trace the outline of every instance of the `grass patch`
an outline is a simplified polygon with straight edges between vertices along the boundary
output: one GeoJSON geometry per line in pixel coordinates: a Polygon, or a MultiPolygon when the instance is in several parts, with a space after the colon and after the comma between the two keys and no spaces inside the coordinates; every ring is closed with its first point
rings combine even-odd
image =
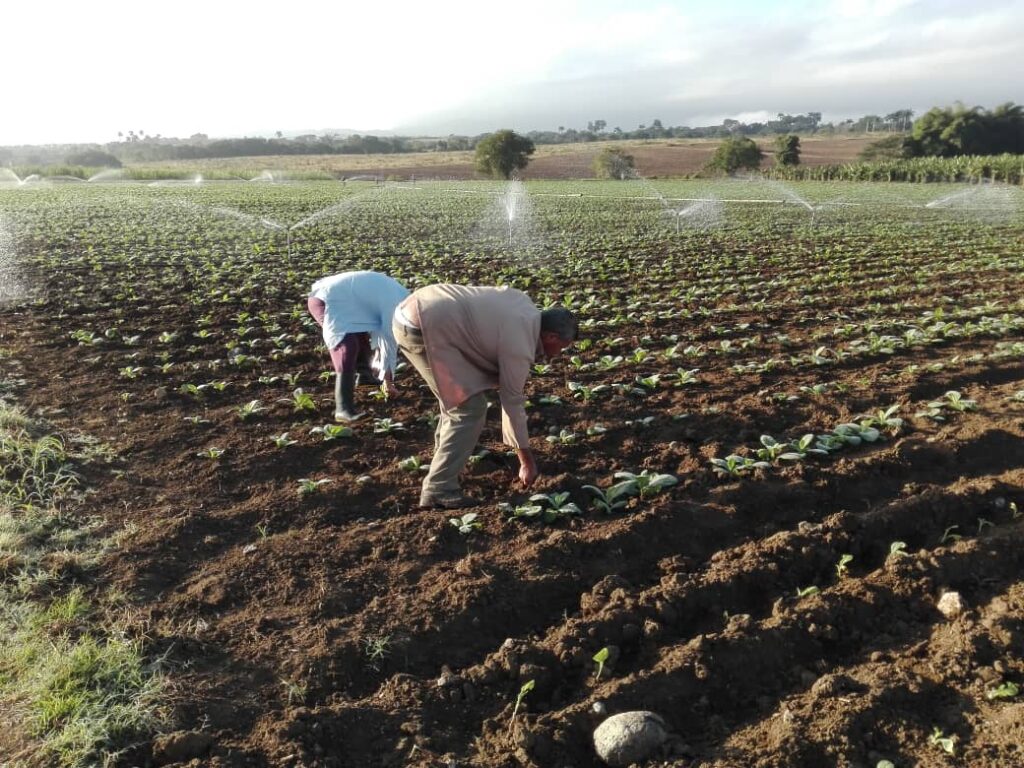
{"type": "Polygon", "coordinates": [[[124,749],[147,738],[160,726],[163,680],[158,663],[148,660],[142,643],[103,606],[105,592],[88,586],[89,576],[103,556],[118,546],[119,538],[101,536],[102,521],[78,519],[72,510],[81,481],[73,467],[63,439],[0,399],[0,756],[0,765],[75,768],[113,765],[124,749]]]}
{"type": "Polygon", "coordinates": [[[102,617],[79,588],[43,604],[0,595],[0,705],[10,711],[22,733],[22,758],[44,764],[80,768],[97,765],[110,765],[125,747],[142,739],[158,726],[162,678],[154,666],[146,662],[141,643],[112,628],[102,627],[102,617]]]}

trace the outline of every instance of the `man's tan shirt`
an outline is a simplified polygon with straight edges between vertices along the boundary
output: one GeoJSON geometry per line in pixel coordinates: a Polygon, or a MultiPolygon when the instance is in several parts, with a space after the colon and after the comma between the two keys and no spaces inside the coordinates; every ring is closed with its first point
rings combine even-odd
{"type": "Polygon", "coordinates": [[[515,449],[529,446],[524,388],[534,362],[542,353],[540,342],[541,313],[526,294],[516,289],[438,284],[419,289],[410,297],[416,308],[408,314],[417,320],[424,338],[427,357],[436,380],[439,398],[446,409],[455,408],[477,393],[490,389],[498,389],[502,412],[503,441],[515,449]]]}

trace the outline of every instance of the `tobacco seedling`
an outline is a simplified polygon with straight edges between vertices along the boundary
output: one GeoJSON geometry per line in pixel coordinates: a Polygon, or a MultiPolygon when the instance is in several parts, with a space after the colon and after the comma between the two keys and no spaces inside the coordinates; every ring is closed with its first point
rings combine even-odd
{"type": "Polygon", "coordinates": [[[473,454],[469,457],[468,462],[471,465],[475,465],[477,464],[491,453],[488,449],[481,449],[478,453],[473,454]]]}
{"type": "Polygon", "coordinates": [[[872,427],[862,427],[861,425],[853,423],[845,423],[839,425],[834,429],[832,434],[838,439],[844,443],[855,447],[861,445],[862,442],[876,442],[880,436],[880,431],[872,427]]]}
{"type": "Polygon", "coordinates": [[[745,474],[756,469],[770,469],[771,465],[767,462],[763,461],[756,461],[750,458],[732,454],[723,459],[719,458],[715,458],[711,459],[712,469],[717,473],[722,476],[737,478],[741,477],[745,474]]]}
{"type": "Polygon", "coordinates": [[[848,574],[848,564],[854,560],[853,554],[843,554],[839,560],[835,567],[837,578],[842,579],[848,574]]]}
{"type": "Polygon", "coordinates": [[[192,383],[185,383],[179,386],[178,391],[182,394],[188,395],[196,399],[200,398],[204,389],[206,388],[206,385],[196,385],[192,383]]]}
{"type": "Polygon", "coordinates": [[[977,404],[975,400],[967,399],[963,398],[959,391],[952,390],[945,393],[946,407],[959,412],[973,411],[977,409],[977,404]]]}
{"type": "Polygon", "coordinates": [[[564,428],[556,435],[550,435],[546,436],[545,440],[550,443],[556,443],[562,445],[572,445],[576,443],[578,437],[576,433],[564,428]]]}
{"type": "Polygon", "coordinates": [[[342,438],[352,437],[355,431],[350,427],[340,424],[326,424],[322,426],[315,427],[310,430],[310,434],[322,434],[324,441],[329,441],[342,438]]]}
{"type": "Polygon", "coordinates": [[[639,474],[627,472],[616,472],[614,477],[632,485],[633,491],[639,495],[641,499],[647,499],[657,495],[667,488],[677,484],[678,480],[674,475],[653,473],[649,470],[644,470],[639,474]]]}
{"type": "Polygon", "coordinates": [[[827,392],[829,385],[827,381],[820,384],[815,384],[809,387],[805,386],[800,388],[800,391],[813,397],[819,397],[827,392]]]}
{"type": "Polygon", "coordinates": [[[283,449],[296,444],[298,440],[290,439],[287,431],[281,434],[270,438],[278,449],[283,449]]]}
{"type": "Polygon", "coordinates": [[[597,362],[597,366],[600,370],[607,371],[617,368],[623,361],[623,356],[618,356],[604,355],[599,358],[597,362]]]}
{"type": "Polygon", "coordinates": [[[236,412],[240,420],[245,421],[263,411],[268,410],[258,399],[254,399],[241,406],[239,406],[236,412]]]}
{"type": "Polygon", "coordinates": [[[599,394],[606,391],[611,387],[601,384],[602,385],[589,386],[576,382],[571,381],[567,383],[567,387],[575,399],[580,399],[586,402],[590,402],[599,394]]]}
{"type": "Polygon", "coordinates": [[[670,379],[675,386],[680,387],[699,383],[697,376],[699,369],[686,369],[678,368],[676,374],[670,379]]]}
{"type": "Polygon", "coordinates": [[[815,595],[820,593],[820,588],[816,586],[812,585],[810,586],[796,589],[796,594],[798,598],[801,598],[810,596],[815,595]]]}
{"type": "Polygon", "coordinates": [[[291,402],[294,410],[298,412],[307,411],[316,411],[317,407],[315,401],[311,395],[305,392],[300,387],[294,390],[291,401],[285,400],[287,402],[291,402]]]}
{"type": "Polygon", "coordinates": [[[119,374],[122,378],[133,379],[138,378],[143,370],[143,367],[139,366],[127,366],[119,369],[119,374]]]}
{"type": "Polygon", "coordinates": [[[638,365],[646,362],[651,359],[651,355],[645,349],[637,347],[631,354],[628,359],[633,363],[638,365]]]}
{"type": "Polygon", "coordinates": [[[635,382],[641,385],[646,391],[653,391],[659,388],[662,376],[659,374],[653,374],[646,377],[642,377],[638,375],[635,378],[635,382]]]}
{"type": "Polygon", "coordinates": [[[760,442],[763,447],[756,451],[757,457],[763,461],[768,462],[774,462],[787,452],[789,447],[789,443],[779,442],[769,435],[761,435],[760,442]]]}
{"type": "Polygon", "coordinates": [[[926,417],[938,422],[945,421],[945,413],[952,410],[961,413],[978,410],[976,400],[964,399],[959,391],[951,390],[945,393],[943,400],[928,402],[926,409],[917,413],[919,417],[926,417]]]}
{"type": "Polygon", "coordinates": [[[929,737],[928,741],[931,745],[936,746],[949,755],[955,754],[955,736],[946,736],[940,727],[935,726],[932,733],[929,737]]]}
{"type": "Polygon", "coordinates": [[[213,460],[219,460],[223,455],[225,451],[223,449],[215,447],[211,447],[195,454],[199,457],[206,458],[213,460]]]}
{"type": "Polygon", "coordinates": [[[373,432],[376,434],[389,434],[397,431],[401,431],[405,429],[403,422],[394,421],[390,418],[379,418],[374,420],[373,432]]]}
{"type": "Polygon", "coordinates": [[[449,518],[449,523],[457,529],[461,535],[467,536],[477,530],[482,529],[482,524],[478,519],[478,513],[470,512],[458,517],[449,518]]]}
{"type": "Polygon", "coordinates": [[[608,661],[610,654],[610,649],[606,646],[601,649],[592,657],[594,662],[596,662],[598,666],[596,674],[596,679],[599,680],[603,671],[605,663],[608,661]]]}
{"type": "Polygon", "coordinates": [[[889,555],[892,556],[908,556],[906,550],[907,546],[906,542],[900,541],[893,541],[890,546],[889,555]]]}
{"type": "Polygon", "coordinates": [[[531,503],[515,506],[509,519],[524,518],[540,518],[546,523],[552,523],[563,517],[583,514],[576,504],[568,501],[569,495],[568,491],[549,494],[535,494],[529,498],[531,503]]]}
{"type": "Polygon", "coordinates": [[[418,456],[411,456],[398,462],[400,468],[405,471],[410,472],[416,472],[427,468],[423,466],[422,461],[418,456]]]}
{"type": "Polygon", "coordinates": [[[813,447],[816,439],[814,433],[808,433],[803,436],[794,444],[788,444],[789,451],[781,454],[778,459],[788,461],[800,461],[805,459],[809,455],[827,455],[827,451],[817,447],[813,447]]]}
{"type": "Polygon", "coordinates": [[[593,505],[608,515],[626,506],[630,497],[635,493],[635,485],[629,481],[625,481],[613,485],[606,490],[590,485],[583,486],[582,490],[589,491],[594,495],[593,505]]]}
{"type": "MultiPolygon", "coordinates": [[[[554,519],[565,516],[582,514],[580,508],[573,502],[569,501],[570,496],[569,492],[557,492],[549,494],[535,494],[530,497],[530,502],[547,502],[548,508],[546,511],[554,514],[554,519]]],[[[546,522],[548,516],[545,515],[546,522]]]]}
{"type": "Polygon", "coordinates": [[[867,414],[857,417],[862,428],[874,428],[880,430],[887,430],[894,434],[899,432],[903,425],[903,419],[899,418],[895,416],[899,409],[899,405],[895,405],[883,410],[879,410],[873,414],[867,414]]]}
{"type": "Polygon", "coordinates": [[[990,700],[1001,699],[1007,699],[1016,697],[1019,693],[1020,689],[1018,685],[1012,682],[1005,682],[995,688],[989,689],[986,693],[986,698],[990,700]]]}

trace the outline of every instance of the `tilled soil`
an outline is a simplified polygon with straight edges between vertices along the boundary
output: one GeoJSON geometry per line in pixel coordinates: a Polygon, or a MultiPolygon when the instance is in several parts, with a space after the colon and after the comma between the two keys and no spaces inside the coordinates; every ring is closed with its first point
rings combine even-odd
{"type": "MultiPolygon", "coordinates": [[[[680,475],[678,488],[611,516],[592,514],[549,528],[506,521],[494,504],[506,500],[514,466],[498,447],[496,424],[484,436],[494,451],[470,468],[465,488],[482,499],[483,530],[463,538],[442,513],[415,510],[418,475],[395,468],[399,458],[428,455],[430,427],[415,420],[431,406],[429,395],[406,378],[400,403],[385,412],[408,427],[393,435],[360,435],[337,444],[305,441],[285,451],[268,450],[267,435],[309,426],[282,403],[231,437],[222,460],[199,462],[195,455],[211,442],[182,418],[195,410],[185,397],[137,385],[138,400],[127,405],[85,365],[52,370],[52,360],[75,353],[65,341],[48,339],[44,320],[20,316],[15,356],[23,362],[33,405],[62,408],[51,416],[72,429],[114,440],[125,460],[93,478],[100,491],[89,504],[138,530],[128,549],[110,562],[115,582],[141,601],[144,621],[182,683],[178,720],[217,735],[211,765],[434,765],[452,759],[471,765],[597,765],[588,737],[603,712],[647,708],[664,715],[678,736],[663,764],[713,766],[871,765],[883,756],[900,765],[947,765],[951,759],[927,740],[935,728],[957,739],[959,758],[974,766],[1008,766],[1020,763],[1021,705],[985,698],[1000,681],[1021,679],[1022,618],[1020,526],[1011,503],[1024,501],[1024,411],[1000,405],[1024,378],[1019,367],[977,366],[957,378],[979,396],[980,410],[939,428],[918,424],[909,433],[833,461],[792,467],[769,479],[722,483],[707,469],[715,443],[736,440],[735,421],[764,424],[773,418],[755,393],[737,390],[733,408],[695,429],[692,419],[659,421],[642,432],[625,425],[576,444],[543,448],[540,491],[567,490],[582,501],[579,476],[646,465],[680,475]],[[968,609],[952,621],[938,613],[936,601],[946,589],[960,592],[968,609]],[[304,499],[294,485],[311,465],[333,484],[304,499]],[[526,680],[536,681],[515,723],[509,719],[515,697],[526,680]],[[598,679],[591,656],[606,646],[612,655],[598,679]],[[837,578],[836,563],[844,553],[854,555],[845,577],[837,578]],[[965,538],[939,544],[951,527],[965,538]],[[797,590],[814,585],[820,592],[798,599],[797,590]],[[903,553],[889,554],[894,540],[907,543],[903,553]]],[[[694,410],[729,387],[728,376],[711,377],[697,389],[659,392],[644,402],[644,414],[694,410]]],[[[585,408],[590,423],[614,423],[631,404],[623,397],[585,408]]],[[[211,397],[201,411],[214,425],[232,429],[232,409],[211,397]]],[[[542,434],[549,421],[543,408],[533,410],[530,428],[542,434]]],[[[937,374],[926,389],[941,393],[953,383],[937,374]]],[[[800,422],[829,421],[829,412],[813,409],[800,422]]]]}
{"type": "MultiPolygon", "coordinates": [[[[580,353],[585,369],[564,358],[530,379],[530,427],[543,475],[533,492],[567,492],[586,512],[550,525],[511,519],[503,503],[522,504],[530,495],[514,484],[516,461],[501,447],[497,404],[463,485],[479,500],[480,530],[462,536],[444,512],[416,510],[421,471],[398,466],[408,456],[429,462],[435,402],[413,372],[402,373],[398,401],[384,404],[359,391],[368,414],[350,437],[327,441],[310,432],[331,414],[326,355],[314,333],[277,358],[265,342],[258,369],[206,368],[225,356],[223,341],[197,343],[200,327],[231,336],[241,309],[286,311],[302,303],[277,285],[257,284],[250,307],[230,298],[188,307],[200,290],[185,283],[104,288],[79,275],[54,277],[41,301],[0,313],[1,344],[21,365],[24,401],[70,434],[92,436],[86,508],[126,532],[100,576],[128,596],[134,623],[154,657],[164,657],[173,687],[173,728],[208,733],[213,744],[195,766],[440,766],[597,768],[591,733],[606,714],[647,708],[663,716],[674,736],[647,765],[680,768],[872,768],[885,759],[899,766],[1024,766],[1024,706],[1017,697],[991,698],[1001,684],[1024,682],[1024,599],[1020,512],[1024,507],[1024,362],[999,345],[1021,341],[1015,274],[1000,264],[1003,242],[986,266],[905,284],[866,257],[849,289],[808,304],[799,291],[836,265],[846,241],[835,244],[835,260],[771,267],[767,245],[759,285],[786,276],[759,309],[748,306],[752,288],[728,287],[700,315],[701,299],[664,298],[678,287],[702,284],[703,254],[669,280],[644,282],[649,301],[590,309],[603,323],[584,332],[600,346],[580,353]],[[878,288],[908,324],[948,293],[996,302],[962,318],[1004,313],[1002,324],[888,352],[829,358],[823,367],[764,365],[752,374],[741,366],[815,349],[815,315],[868,325],[863,294],[878,288]],[[788,439],[831,428],[894,404],[905,422],[873,443],[732,479],[714,473],[710,459],[755,449],[762,433],[788,439]],[[679,484],[606,515],[593,508],[587,484],[609,485],[615,472],[644,470],[677,475],[679,484]],[[672,338],[721,350],[696,360],[628,359],[636,348],[663,349],[672,338]],[[939,422],[918,414],[951,389],[977,402],[939,422]],[[696,383],[641,385],[637,379],[699,366],[696,383]],[[574,399],[566,382],[615,385],[586,401],[574,399]],[[78,343],[71,331],[122,328],[102,343],[78,343]],[[938,611],[940,597],[957,591],[966,609],[951,618],[938,611]],[[300,413],[291,402],[296,385],[314,395],[318,411],[300,413]],[[189,395],[179,385],[223,376],[228,386],[189,395]],[[243,421],[237,408],[256,397],[267,409],[243,421]],[[298,491],[303,478],[330,481],[307,495],[298,491]],[[374,418],[402,423],[391,433],[374,432],[374,418]],[[678,306],[678,310],[640,318],[626,312],[678,306]],[[170,377],[156,374],[160,358],[179,366],[170,377]],[[604,354],[628,358],[605,371],[598,364],[604,354]],[[278,449],[272,438],[286,432],[296,444],[278,449]],[[592,658],[604,648],[609,656],[601,670],[592,658]],[[748,350],[740,335],[764,336],[748,350]]],[[[900,255],[907,271],[927,262],[959,270],[958,254],[933,258],[922,243],[900,255]]],[[[622,292],[603,283],[596,271],[573,278],[611,303],[622,292]]],[[[168,754],[149,744],[125,754],[123,765],[148,765],[168,754]]],[[[661,255],[636,256],[634,269],[652,275],[661,255]]],[[[303,331],[300,311],[284,329],[303,331]]]]}

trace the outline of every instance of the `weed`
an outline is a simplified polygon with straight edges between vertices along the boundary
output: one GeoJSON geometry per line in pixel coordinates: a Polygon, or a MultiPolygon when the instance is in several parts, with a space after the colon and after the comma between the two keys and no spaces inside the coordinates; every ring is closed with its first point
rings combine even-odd
{"type": "Polygon", "coordinates": [[[516,698],[515,704],[510,719],[509,726],[510,732],[512,728],[519,709],[524,699],[535,687],[535,680],[531,679],[524,683],[521,687],[516,698]]]}
{"type": "Polygon", "coordinates": [[[595,679],[599,680],[603,671],[605,663],[608,661],[610,654],[610,649],[606,646],[601,649],[592,657],[594,662],[598,665],[595,679]]]}
{"type": "Polygon", "coordinates": [[[391,653],[391,646],[392,636],[389,634],[381,634],[379,635],[371,635],[364,637],[360,641],[363,647],[363,651],[368,661],[368,666],[379,672],[381,667],[391,653]]]}

